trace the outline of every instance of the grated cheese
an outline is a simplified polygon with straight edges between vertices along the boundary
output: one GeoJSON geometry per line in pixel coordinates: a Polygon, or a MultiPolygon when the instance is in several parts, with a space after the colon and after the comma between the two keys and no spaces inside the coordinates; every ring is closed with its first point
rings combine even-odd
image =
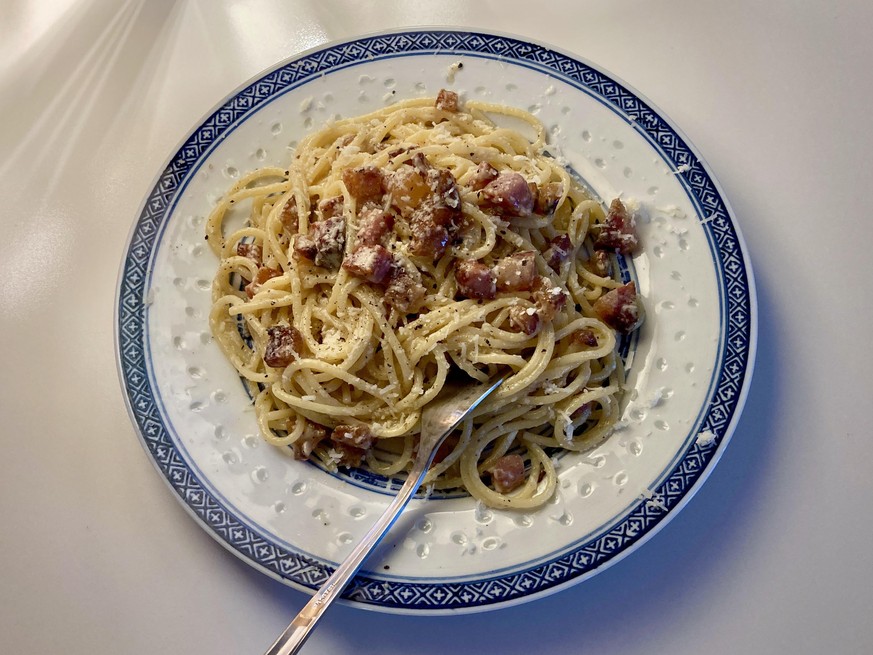
{"type": "Polygon", "coordinates": [[[712,432],[708,430],[704,430],[699,433],[696,441],[697,445],[702,447],[710,445],[715,439],[716,435],[712,432]]]}
{"type": "Polygon", "coordinates": [[[451,64],[447,68],[445,77],[448,83],[453,83],[455,80],[455,76],[459,70],[463,69],[463,63],[459,61],[451,64]]]}

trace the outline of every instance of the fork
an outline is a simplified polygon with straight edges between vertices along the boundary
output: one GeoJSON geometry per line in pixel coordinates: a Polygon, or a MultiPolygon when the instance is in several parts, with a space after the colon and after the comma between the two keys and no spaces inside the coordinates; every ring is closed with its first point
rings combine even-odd
{"type": "Polygon", "coordinates": [[[406,481],[382,515],[349,555],[315,594],[266,653],[266,655],[291,655],[298,652],[319,619],[354,577],[367,557],[395,522],[421,484],[430,466],[437,449],[447,436],[459,425],[461,421],[504,382],[505,377],[486,385],[446,385],[435,399],[423,408],[421,420],[421,433],[417,455],[406,481]]]}

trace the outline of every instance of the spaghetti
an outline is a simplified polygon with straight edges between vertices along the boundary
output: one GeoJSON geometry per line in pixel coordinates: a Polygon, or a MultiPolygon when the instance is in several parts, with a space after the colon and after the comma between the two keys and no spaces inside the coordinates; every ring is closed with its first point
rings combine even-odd
{"type": "Polygon", "coordinates": [[[544,127],[532,115],[516,109],[468,100],[462,108],[455,93],[442,90],[438,98],[409,100],[363,116],[332,122],[300,143],[288,168],[264,167],[239,179],[216,205],[207,222],[205,237],[220,261],[213,285],[210,324],[214,338],[252,392],[259,427],[266,441],[301,459],[316,457],[326,466],[365,466],[384,477],[403,473],[414,459],[421,410],[443,387],[452,369],[481,381],[509,372],[509,378],[442,447],[425,481],[437,488],[461,488],[491,507],[534,508],[551,498],[557,481],[551,450],[586,451],[606,439],[618,417],[622,372],[616,352],[616,332],[630,332],[643,320],[633,283],[623,285],[613,274],[615,252],[630,253],[637,244],[632,218],[618,199],[605,212],[546,150],[544,127]],[[517,122],[519,130],[495,123],[517,122]]]}

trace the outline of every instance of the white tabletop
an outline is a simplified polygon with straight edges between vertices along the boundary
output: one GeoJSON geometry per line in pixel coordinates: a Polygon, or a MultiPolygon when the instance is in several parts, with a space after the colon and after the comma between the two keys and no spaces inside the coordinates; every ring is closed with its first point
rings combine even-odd
{"type": "Polygon", "coordinates": [[[873,653],[873,579],[871,353],[867,331],[873,323],[869,260],[873,231],[867,194],[873,178],[873,132],[866,123],[873,105],[873,9],[868,2],[641,2],[632,0],[467,2],[200,1],[5,0],[0,11],[0,218],[4,243],[0,266],[0,325],[4,354],[0,406],[5,423],[0,464],[0,630],[4,653],[261,653],[307,598],[256,571],[228,553],[202,530],[173,498],[150,463],[127,416],[116,372],[112,318],[117,274],[129,228],[155,175],[178,142],[208,109],[241,83],[279,60],[336,39],[402,26],[443,25],[500,30],[547,42],[597,63],[643,92],[682,128],[718,177],[742,227],[756,272],[760,317],[757,367],[743,417],[719,466],[691,503],[649,543],[615,566],[578,586],[532,603],[488,613],[442,617],[395,616],[337,606],[319,627],[304,652],[357,653],[713,653],[873,653]]]}

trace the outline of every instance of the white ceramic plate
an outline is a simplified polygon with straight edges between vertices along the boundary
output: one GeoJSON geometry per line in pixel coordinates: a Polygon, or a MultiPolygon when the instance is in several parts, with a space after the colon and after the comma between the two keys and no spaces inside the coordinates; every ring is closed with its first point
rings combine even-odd
{"type": "Polygon", "coordinates": [[[309,463],[293,461],[260,441],[249,400],[235,373],[212,342],[207,324],[211,281],[217,262],[203,241],[204,220],[214,202],[240,174],[263,164],[284,165],[301,136],[333,118],[357,115],[403,98],[434,94],[444,86],[468,97],[517,106],[535,113],[550,130],[552,143],[603,200],[620,195],[640,201],[642,249],[630,264],[649,317],[629,353],[628,396],[621,427],[604,445],[583,456],[564,455],[559,462],[560,485],[553,502],[531,513],[489,511],[465,497],[415,500],[344,596],[362,606],[388,611],[423,612],[475,611],[534,598],[590,576],[638,547],[687,501],[718,460],[736,423],[749,381],[755,346],[755,303],[752,276],[739,231],[715,180],[685,138],[649,103],[613,77],[575,57],[513,37],[453,31],[417,31],[382,34],[322,48],[278,65],[231,95],[192,132],[159,175],[133,228],[118,286],[117,343],[120,373],[132,419],[153,462],[192,515],[223,544],[260,570],[308,591],[319,586],[386,506],[390,497],[369,476],[334,476],[309,463]]]}

